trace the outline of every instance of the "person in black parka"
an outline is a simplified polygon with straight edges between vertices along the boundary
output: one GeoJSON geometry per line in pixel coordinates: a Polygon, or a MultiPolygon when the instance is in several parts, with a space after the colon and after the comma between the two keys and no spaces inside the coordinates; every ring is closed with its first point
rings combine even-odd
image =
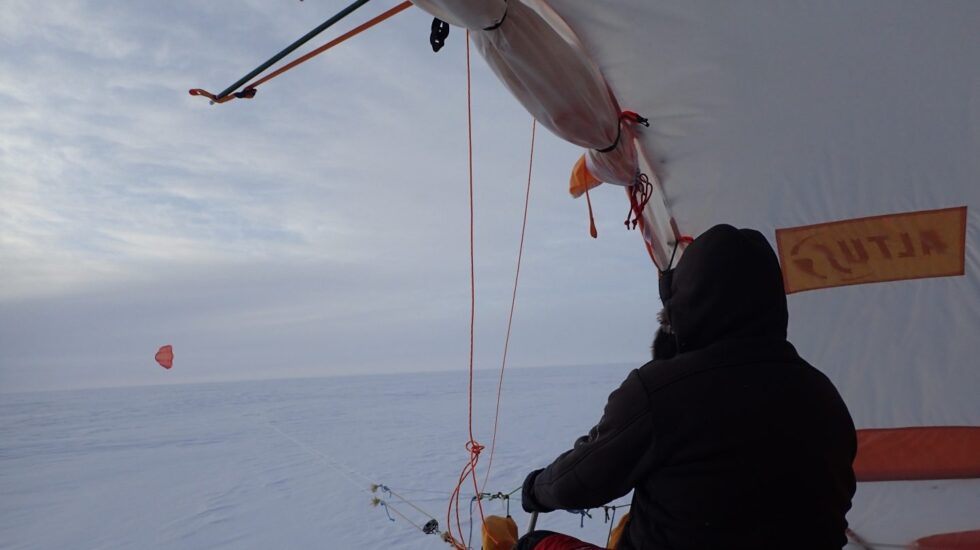
{"type": "Polygon", "coordinates": [[[831,549],[846,545],[846,515],[856,488],[852,464],[856,451],[855,426],[839,393],[825,375],[802,359],[787,340],[788,313],[780,266],[770,244],[759,231],[718,224],[689,244],[676,268],[660,275],[663,322],[669,326],[674,341],[661,347],[677,355],[656,359],[633,371],[609,397],[601,421],[548,467],[530,473],[523,484],[522,503],[526,512],[594,508],[634,491],[629,522],[617,547],[621,550],[646,549],[831,549]]]}

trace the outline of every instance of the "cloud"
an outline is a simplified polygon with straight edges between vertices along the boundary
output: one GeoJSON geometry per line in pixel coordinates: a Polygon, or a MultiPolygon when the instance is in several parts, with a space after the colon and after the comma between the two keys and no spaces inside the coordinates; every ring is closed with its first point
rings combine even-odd
{"type": "MultiPolygon", "coordinates": [[[[286,5],[257,2],[62,2],[43,11],[22,0],[11,1],[0,16],[0,246],[0,383],[7,388],[158,382],[157,373],[132,370],[158,344],[174,339],[180,365],[171,380],[280,374],[455,368],[466,354],[469,311],[469,225],[464,35],[456,29],[443,52],[433,54],[427,44],[430,17],[412,9],[261,87],[255,99],[213,106],[186,93],[191,86],[219,90],[326,18],[332,8],[309,2],[286,5]]],[[[592,194],[604,241],[591,242],[585,208],[565,195],[567,171],[580,152],[540,129],[518,324],[528,318],[527,335],[515,360],[529,364],[632,356],[615,348],[645,329],[620,313],[635,299],[636,285],[624,284],[625,272],[650,269],[638,236],[620,230],[626,203],[618,188],[592,194]],[[585,323],[584,334],[571,336],[570,323],[585,323]]],[[[475,236],[481,364],[492,365],[498,356],[510,300],[525,192],[531,119],[478,59],[474,57],[475,236]]],[[[343,30],[376,14],[380,8],[363,8],[343,30]]],[[[302,51],[337,34],[329,32],[302,51]]],[[[647,347],[644,334],[635,349],[647,347]]]]}

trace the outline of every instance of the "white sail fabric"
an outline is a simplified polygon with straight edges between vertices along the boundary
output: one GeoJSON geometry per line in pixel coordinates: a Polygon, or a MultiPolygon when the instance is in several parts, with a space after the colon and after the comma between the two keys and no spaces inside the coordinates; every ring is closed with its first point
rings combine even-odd
{"type": "Polygon", "coordinates": [[[471,40],[496,74],[528,111],[550,131],[572,143],[594,150],[611,149],[606,154],[590,153],[590,169],[603,180],[624,185],[632,183],[635,170],[635,150],[632,143],[632,125],[619,123],[620,110],[598,68],[585,53],[572,32],[563,23],[556,13],[541,3],[536,11],[522,2],[439,0],[416,0],[415,4],[450,24],[460,25],[472,30],[471,40]],[[617,137],[621,129],[626,135],[617,137]]]}
{"type": "MultiPolygon", "coordinates": [[[[649,118],[650,128],[636,129],[636,153],[608,157],[590,152],[589,169],[597,158],[612,165],[592,172],[600,179],[625,183],[638,170],[651,175],[656,191],[644,214],[645,235],[659,264],[678,236],[694,237],[718,222],[759,229],[780,249],[784,271],[795,271],[798,283],[788,280],[791,339],[804,357],[832,378],[847,402],[858,428],[980,427],[980,3],[975,0],[823,0],[747,0],[733,3],[708,0],[532,0],[509,0],[507,20],[495,31],[482,31],[482,21],[473,26],[473,40],[504,82],[536,118],[573,143],[596,150],[615,139],[621,107],[649,118]],[[557,78],[541,68],[549,63],[565,67],[582,78],[557,78]],[[524,20],[553,27],[511,39],[524,20]],[[951,270],[933,269],[940,260],[960,263],[951,270]],[[820,289],[834,269],[846,275],[820,289]],[[822,245],[818,233],[838,234],[822,245]],[[929,224],[947,227],[941,237],[929,224]],[[777,243],[777,229],[789,240],[777,243]]],[[[935,533],[980,530],[980,478],[962,472],[956,479],[861,482],[849,520],[856,533],[870,543],[906,544],[935,533]]],[[[480,2],[440,0],[440,10],[464,13],[480,2]]]]}

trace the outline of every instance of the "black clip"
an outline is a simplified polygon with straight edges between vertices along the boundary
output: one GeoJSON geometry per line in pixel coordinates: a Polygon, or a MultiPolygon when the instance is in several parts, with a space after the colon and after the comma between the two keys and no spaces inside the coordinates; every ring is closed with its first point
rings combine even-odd
{"type": "Polygon", "coordinates": [[[431,518],[422,528],[423,534],[438,534],[439,530],[439,525],[437,520],[431,518]]]}
{"type": "Polygon", "coordinates": [[[437,18],[434,18],[431,27],[430,44],[434,52],[438,52],[445,44],[445,42],[449,34],[450,26],[445,22],[437,18]]]}

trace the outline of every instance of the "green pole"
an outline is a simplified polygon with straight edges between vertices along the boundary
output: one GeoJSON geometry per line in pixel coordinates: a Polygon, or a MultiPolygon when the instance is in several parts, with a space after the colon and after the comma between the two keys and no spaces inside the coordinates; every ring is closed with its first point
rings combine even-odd
{"type": "Polygon", "coordinates": [[[283,58],[313,38],[320,33],[341,20],[370,0],[355,0],[355,1],[323,23],[284,49],[261,65],[217,95],[218,100],[224,98],[283,58]]]}

